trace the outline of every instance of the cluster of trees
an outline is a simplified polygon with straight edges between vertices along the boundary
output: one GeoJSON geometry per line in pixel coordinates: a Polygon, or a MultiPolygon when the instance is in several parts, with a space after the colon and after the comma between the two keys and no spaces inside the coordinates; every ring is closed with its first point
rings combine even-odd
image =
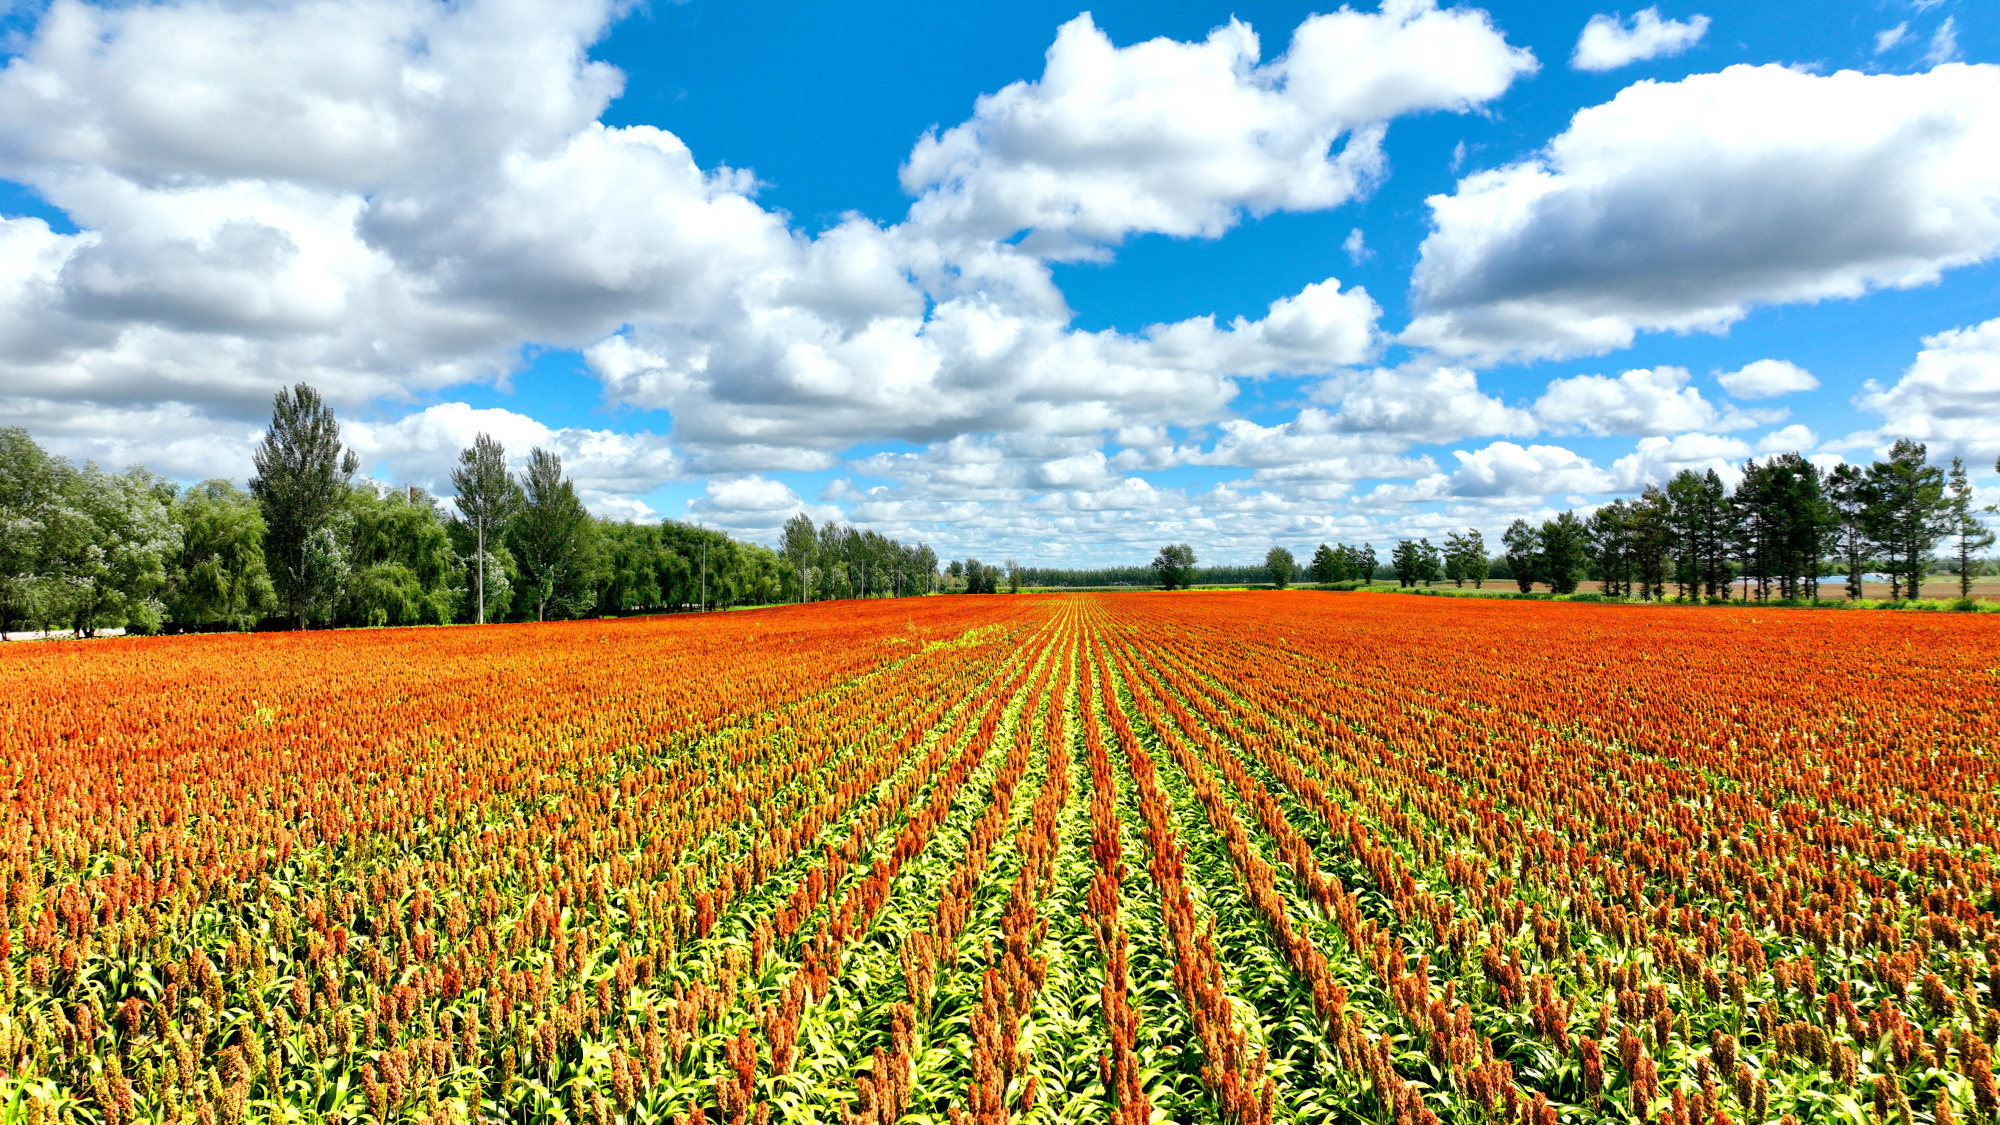
{"type": "Polygon", "coordinates": [[[935,551],[924,543],[906,545],[871,530],[862,530],[830,520],[820,527],[802,512],[787,521],[781,535],[780,551],[798,600],[807,601],[853,598],[914,596],[935,592],[938,580],[938,561],[935,551]]]}
{"type": "MultiPolygon", "coordinates": [[[[523,474],[510,473],[502,445],[483,433],[462,454],[452,475],[456,512],[420,488],[392,489],[355,476],[359,458],[343,447],[334,413],[308,384],[278,393],[270,427],[254,455],[255,473],[245,491],[222,479],[185,488],[136,466],[116,474],[49,455],[21,428],[0,429],[0,629],[72,629],[83,635],[117,626],[148,633],[169,625],[249,629],[274,618],[298,627],[557,618],[644,610],[775,602],[804,594],[799,570],[768,548],[733,540],[719,532],[672,521],[650,526],[591,517],[552,450],[531,449],[523,474]]],[[[814,596],[854,596],[847,591],[920,590],[929,548],[906,548],[875,535],[829,525],[805,575],[820,582],[814,596]]]]}
{"type": "Polygon", "coordinates": [[[1469,528],[1465,533],[1449,533],[1442,549],[1434,545],[1425,537],[1415,541],[1401,540],[1391,554],[1390,565],[1400,586],[1409,587],[1422,583],[1428,585],[1440,580],[1449,580],[1462,587],[1468,580],[1481,589],[1491,569],[1482,532],[1469,528]]]}
{"type": "Polygon", "coordinates": [[[1568,511],[1536,527],[1517,519],[1504,536],[1507,568],[1524,593],[1538,580],[1557,593],[1572,593],[1586,577],[1596,577],[1608,595],[1663,599],[1670,584],[1682,598],[1725,598],[1739,583],[1743,599],[1817,600],[1826,574],[1845,574],[1847,597],[1860,599],[1864,574],[1884,573],[1894,598],[1917,598],[1939,542],[1949,540],[1962,596],[1968,596],[1979,553],[1994,543],[1980,516],[1994,508],[1976,509],[1963,460],[1954,457],[1949,469],[1929,463],[1925,445],[1905,440],[1866,469],[1844,464],[1827,473],[1795,452],[1746,463],[1742,479],[1732,491],[1715,472],[1682,471],[1664,487],[1650,486],[1636,499],[1615,501],[1583,519],[1568,511]]]}
{"type": "Polygon", "coordinates": [[[1341,543],[1330,546],[1323,543],[1317,547],[1310,564],[1310,571],[1316,581],[1322,584],[1373,580],[1380,565],[1372,543],[1354,547],[1341,543]]]}
{"type": "Polygon", "coordinates": [[[985,565],[975,558],[951,562],[944,573],[942,588],[948,591],[970,594],[996,594],[1004,583],[1009,594],[1018,592],[1022,584],[1023,569],[1009,556],[1000,566],[985,565]]]}

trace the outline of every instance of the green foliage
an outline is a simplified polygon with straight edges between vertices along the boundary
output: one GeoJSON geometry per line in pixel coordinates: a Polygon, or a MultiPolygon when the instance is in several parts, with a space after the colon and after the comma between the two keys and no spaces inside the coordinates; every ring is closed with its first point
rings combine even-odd
{"type": "Polygon", "coordinates": [[[1481,588],[1489,573],[1489,567],[1483,535],[1476,529],[1468,529],[1465,534],[1449,533],[1444,551],[1444,575],[1456,585],[1462,587],[1466,581],[1471,581],[1476,589],[1481,588]]]}
{"type": "Polygon", "coordinates": [[[1184,543],[1164,546],[1151,564],[1162,590],[1182,589],[1191,584],[1197,560],[1192,546],[1184,543]]]}
{"type": "Polygon", "coordinates": [[[269,572],[280,598],[300,628],[310,613],[328,614],[336,588],[328,588],[339,568],[332,565],[325,531],[345,500],[359,460],[351,449],[342,453],[338,425],[331,410],[311,385],[300,383],[275,395],[271,425],[253,456],[256,472],[248,486],[260,505],[266,527],[264,544],[269,572]]]}
{"type": "Polygon", "coordinates": [[[1583,522],[1571,511],[1566,511],[1553,519],[1545,522],[1536,533],[1538,555],[1543,575],[1555,594],[1570,594],[1574,592],[1585,574],[1587,559],[1587,535],[1583,522]]]}
{"type": "Polygon", "coordinates": [[[1275,586],[1282,589],[1289,585],[1297,569],[1296,561],[1289,550],[1280,546],[1274,546],[1267,553],[1265,565],[1275,586]]]}
{"type": "Polygon", "coordinates": [[[560,456],[536,446],[531,452],[523,483],[524,499],[508,530],[508,542],[523,576],[516,603],[531,608],[536,619],[580,616],[597,603],[591,583],[596,526],[577,496],[572,482],[563,475],[560,456]]]}
{"type": "Polygon", "coordinates": [[[199,624],[224,623],[239,629],[249,629],[278,604],[269,576],[263,546],[266,527],[254,497],[224,480],[210,480],[175,496],[169,515],[180,531],[180,545],[169,561],[167,586],[164,599],[169,620],[199,624]]]}
{"type": "Polygon", "coordinates": [[[337,623],[363,626],[443,624],[457,619],[466,597],[466,567],[451,542],[434,500],[421,490],[380,490],[368,483],[351,491],[341,521],[346,537],[341,554],[348,571],[339,599],[337,623]]]}
{"type": "Polygon", "coordinates": [[[1535,530],[1525,519],[1516,518],[1503,534],[1503,544],[1508,568],[1521,593],[1529,593],[1542,570],[1540,539],[1535,530]]]}
{"type": "Polygon", "coordinates": [[[1993,545],[1996,535],[1983,524],[1972,505],[1973,491],[1962,459],[1954,456],[1949,477],[1949,494],[1946,502],[1949,522],[1947,533],[1954,539],[1954,553],[1962,600],[1969,601],[1976,561],[1973,555],[1993,545]]]}
{"type": "Polygon", "coordinates": [[[455,503],[460,519],[473,530],[474,548],[469,552],[473,576],[475,620],[483,624],[492,606],[507,602],[488,593],[488,587],[494,580],[488,540],[498,536],[521,503],[520,488],[506,467],[504,445],[483,431],[476,435],[474,445],[461,451],[458,465],[451,474],[456,495],[455,503]]]}
{"type": "Polygon", "coordinates": [[[0,590],[0,629],[28,622],[44,630],[69,629],[85,637],[105,628],[126,627],[143,633],[158,628],[165,609],[158,597],[168,582],[168,563],[180,546],[181,532],[167,514],[171,488],[138,467],[114,475],[89,464],[78,470],[61,458],[49,456],[20,429],[0,430],[0,590]]]}

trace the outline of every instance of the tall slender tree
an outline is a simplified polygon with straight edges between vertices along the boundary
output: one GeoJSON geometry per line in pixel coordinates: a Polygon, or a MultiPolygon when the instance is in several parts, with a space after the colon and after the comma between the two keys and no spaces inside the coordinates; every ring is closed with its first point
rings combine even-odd
{"type": "Polygon", "coordinates": [[[1588,558],[1597,571],[1603,593],[1609,596],[1627,596],[1630,592],[1634,557],[1629,506],[1621,499],[1599,508],[1585,523],[1585,541],[1588,558]]]}
{"type": "Polygon", "coordinates": [[[457,507],[461,518],[473,527],[477,536],[476,597],[476,622],[484,625],[487,605],[486,580],[488,568],[488,534],[499,535],[520,503],[520,489],[506,465],[504,445],[484,432],[479,432],[472,446],[461,451],[458,464],[450,476],[457,493],[457,507]]]}
{"type": "Polygon", "coordinates": [[[1726,594],[1730,578],[1728,559],[1729,545],[1734,537],[1734,513],[1728,501],[1728,492],[1719,474],[1713,468],[1703,473],[1683,469],[1669,482],[1666,492],[1670,508],[1670,536],[1675,552],[1675,579],[1683,597],[1705,596],[1712,599],[1726,594]]]}
{"type": "Polygon", "coordinates": [[[1503,536],[1505,555],[1510,571],[1521,593],[1527,593],[1531,591],[1541,569],[1540,539],[1533,526],[1524,519],[1516,519],[1506,530],[1503,536]]]}
{"type": "Polygon", "coordinates": [[[1961,598],[1969,599],[1971,595],[1974,560],[1975,553],[1993,545],[1996,535],[1984,525],[1972,503],[1974,494],[1962,459],[1954,456],[1949,475],[1948,507],[1950,524],[1948,534],[1955,540],[1953,548],[1961,587],[1961,598]]]}
{"type": "Polygon", "coordinates": [[[1827,494],[1829,506],[1834,522],[1834,548],[1842,563],[1847,577],[1845,593],[1850,600],[1859,600],[1864,594],[1863,579],[1869,563],[1871,546],[1864,521],[1868,502],[1868,483],[1864,472],[1854,465],[1842,463],[1827,476],[1827,494]]]}
{"type": "Polygon", "coordinates": [[[312,548],[317,535],[324,551],[328,526],[344,500],[359,462],[353,450],[343,450],[336,417],[313,386],[302,382],[275,395],[271,425],[252,457],[256,472],[248,486],[261,506],[266,527],[264,542],[269,574],[296,627],[302,629],[314,604],[331,599],[336,592],[322,587],[337,568],[326,566],[312,548]]]}
{"type": "Polygon", "coordinates": [[[1902,592],[1912,599],[1920,597],[1922,577],[1932,549],[1950,529],[1950,510],[1945,494],[1945,473],[1940,467],[1928,465],[1926,445],[1905,439],[1892,445],[1888,459],[1875,461],[1868,470],[1863,522],[1870,539],[1880,547],[1892,577],[1892,597],[1902,592]]]}
{"type": "Polygon", "coordinates": [[[792,563],[799,578],[801,602],[811,599],[807,576],[808,568],[818,546],[818,536],[812,520],[803,512],[798,512],[787,520],[781,533],[781,551],[792,563]]]}
{"type": "Polygon", "coordinates": [[[576,608],[583,590],[592,522],[569,479],[563,475],[560,456],[538,447],[531,449],[524,481],[524,501],[511,522],[509,534],[515,556],[533,592],[538,620],[545,620],[551,606],[567,612],[576,608]]]}

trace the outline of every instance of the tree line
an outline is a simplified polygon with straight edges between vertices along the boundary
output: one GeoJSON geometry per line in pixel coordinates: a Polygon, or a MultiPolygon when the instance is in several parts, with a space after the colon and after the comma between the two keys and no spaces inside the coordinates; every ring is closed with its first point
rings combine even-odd
{"type": "Polygon", "coordinates": [[[830,520],[818,526],[803,512],[789,518],[781,533],[779,551],[798,600],[817,601],[850,598],[915,596],[935,591],[938,556],[925,544],[905,544],[872,530],[859,529],[830,520]]]}
{"type": "Polygon", "coordinates": [[[1947,543],[1961,598],[1968,597],[1984,551],[1996,540],[1981,518],[1995,507],[1978,508],[1963,460],[1955,457],[1948,468],[1930,463],[1925,444],[1904,440],[1866,468],[1845,463],[1827,472],[1795,452],[1746,463],[1739,483],[1731,490],[1715,471],[1682,470],[1663,487],[1650,485],[1637,499],[1619,499],[1584,518],[1567,511],[1537,527],[1517,519],[1504,534],[1505,562],[1522,592],[1541,581],[1556,593],[1573,593],[1584,580],[1596,578],[1606,595],[1661,600],[1671,585],[1681,599],[1818,600],[1828,576],[1844,576],[1844,596],[1861,599],[1865,574],[1880,573],[1888,579],[1892,600],[1919,598],[1938,545],[1947,543]]]}
{"type": "MultiPolygon", "coordinates": [[[[788,559],[765,547],[674,520],[652,526],[601,519],[588,513],[554,451],[536,447],[519,474],[509,471],[503,445],[484,433],[462,452],[452,473],[455,511],[421,488],[391,488],[357,477],[358,456],[342,445],[336,416],[310,384],[280,390],[246,490],[220,479],[185,487],[136,466],[117,473],[51,456],[21,428],[0,429],[0,632],[30,626],[89,635],[105,627],[152,633],[166,627],[229,628],[394,625],[545,619],[794,600],[806,593],[788,559]]],[[[824,534],[841,566],[816,561],[817,596],[855,596],[883,555],[929,557],[928,548],[908,549],[873,534],[829,526],[824,534]]]]}

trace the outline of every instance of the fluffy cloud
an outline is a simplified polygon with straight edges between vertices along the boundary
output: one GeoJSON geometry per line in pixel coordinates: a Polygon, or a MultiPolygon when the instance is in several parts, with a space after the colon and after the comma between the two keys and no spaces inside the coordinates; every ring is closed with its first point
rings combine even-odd
{"type": "Polygon", "coordinates": [[[1696,15],[1685,21],[1663,20],[1656,9],[1650,7],[1637,13],[1629,25],[1616,15],[1596,14],[1589,20],[1576,45],[1571,62],[1576,69],[1599,72],[1607,71],[1640,61],[1679,54],[1700,41],[1711,22],[1705,15],[1696,15]]]}
{"type": "Polygon", "coordinates": [[[1614,487],[1621,491],[1637,491],[1649,485],[1664,485],[1682,470],[1715,471],[1732,488],[1741,476],[1739,461],[1752,453],[1751,447],[1741,439],[1704,433],[1686,433],[1669,438],[1656,436],[1640,439],[1633,453],[1614,461],[1610,474],[1614,487]]]}
{"type": "Polygon", "coordinates": [[[1776,66],[1738,66],[1672,83],[1637,82],[1606,104],[1586,109],[1535,159],[1466,177],[1452,195],[1431,198],[1434,229],[1424,242],[1412,287],[1420,312],[1403,339],[1450,353],[1493,357],[1593,354],[1628,345],[1639,330],[1720,331],[1760,304],[1822,300],[1933,282],[1946,268],[1986,259],[2000,246],[2000,66],[1947,65],[1916,75],[1842,73],[1822,76],[1776,66]]]}
{"type": "Polygon", "coordinates": [[[1788,361],[1765,359],[1747,364],[1738,371],[1719,373],[1716,378],[1731,396],[1741,399],[1761,399],[1817,389],[1820,385],[1818,379],[1802,368],[1788,361]]]}
{"type": "Polygon", "coordinates": [[[1279,372],[1320,373],[1365,360],[1375,348],[1379,308],[1363,289],[1343,290],[1330,278],[1272,303],[1265,318],[1218,327],[1211,316],[1152,327],[1137,335],[1071,331],[1062,319],[970,294],[936,304],[928,318],[883,314],[858,326],[844,326],[794,304],[756,306],[744,317],[700,332],[643,326],[611,338],[588,351],[589,363],[616,400],[674,411],[677,440],[695,455],[695,468],[721,471],[761,467],[743,460],[745,449],[798,449],[798,468],[831,466],[834,452],[862,441],[892,439],[929,443],[968,433],[1098,434],[1123,427],[1200,423],[1220,418],[1235,392],[1234,378],[1279,372]]]}
{"type": "Polygon", "coordinates": [[[1338,406],[1334,424],[1341,432],[1373,434],[1405,443],[1436,444],[1485,435],[1532,435],[1539,427],[1532,414],[1479,391],[1476,373],[1466,368],[1417,365],[1394,369],[1380,369],[1337,376],[1315,386],[1310,394],[1317,402],[1338,406]]]}
{"type": "Polygon", "coordinates": [[[1544,426],[1557,430],[1582,431],[1594,434],[1661,435],[1703,429],[1740,429],[1776,420],[1783,412],[1720,410],[1703,398],[1698,389],[1688,386],[1689,372],[1681,367],[1661,366],[1657,368],[1628,370],[1615,378],[1587,375],[1554,380],[1535,404],[1535,414],[1544,426]]]}
{"type": "Polygon", "coordinates": [[[1759,453],[1772,454],[1791,452],[1808,453],[1818,444],[1818,435],[1804,424],[1793,424],[1771,432],[1758,439],[1757,448],[1759,453]]]}
{"type": "Polygon", "coordinates": [[[559,455],[581,498],[596,513],[624,518],[655,518],[655,512],[631,498],[655,489],[680,474],[679,462],[667,440],[651,433],[627,433],[572,427],[553,429],[525,415],[502,409],[476,409],[464,403],[440,404],[387,423],[348,420],[342,427],[344,441],[360,455],[364,472],[386,467],[385,479],[396,483],[417,484],[438,492],[450,492],[449,474],[461,450],[471,445],[476,434],[487,432],[502,443],[516,472],[523,469],[530,448],[539,445],[559,455]]]}
{"type": "Polygon", "coordinates": [[[1061,257],[1087,256],[1135,231],[1213,237],[1237,222],[1239,214],[1327,208],[1362,193],[1383,171],[1382,126],[1396,116],[1428,110],[1467,110],[1488,102],[1537,65],[1529,52],[1509,47],[1484,12],[1472,9],[1437,10],[1431,0],[1389,0],[1378,15],[1343,10],[1306,19],[1282,57],[1260,66],[1260,41],[1247,25],[1232,20],[1198,44],[1159,39],[1119,49],[1084,14],[1060,28],[1040,81],[1016,83],[980,99],[971,121],[922,138],[902,170],[903,186],[920,197],[911,214],[913,223],[952,236],[987,242],[1031,231],[1021,246],[1032,254],[1061,257]]]}
{"type": "Polygon", "coordinates": [[[1957,453],[1975,461],[1975,468],[1984,468],[1988,458],[2000,455],[2000,317],[1968,328],[1951,329],[1925,338],[1916,359],[1894,385],[1884,388],[1871,380],[1857,400],[1859,407],[1884,416],[1883,425],[1873,434],[1858,435],[1858,443],[1886,445],[1896,438],[1910,438],[1931,444],[1933,455],[1957,453]]]}
{"type": "Polygon", "coordinates": [[[1553,494],[1586,494],[1602,492],[1614,486],[1613,478],[1592,464],[1588,459],[1564,447],[1538,444],[1525,447],[1501,440],[1476,451],[1454,451],[1461,465],[1449,478],[1448,494],[1474,498],[1516,498],[1541,497],[1553,494]]]}

